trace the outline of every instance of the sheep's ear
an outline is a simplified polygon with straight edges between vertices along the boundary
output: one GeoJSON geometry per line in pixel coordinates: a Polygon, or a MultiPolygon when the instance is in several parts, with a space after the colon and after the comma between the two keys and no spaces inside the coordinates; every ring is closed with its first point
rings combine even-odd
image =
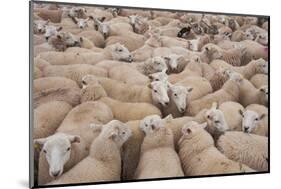
{"type": "Polygon", "coordinates": [[[61,26],[57,28],[57,31],[60,31],[64,28],[61,26]]]}
{"type": "Polygon", "coordinates": [[[207,122],[204,122],[204,123],[197,125],[203,129],[205,129],[207,126],[207,122]]]}
{"type": "Polygon", "coordinates": [[[173,119],[173,118],[172,114],[170,114],[163,119],[166,123],[170,123],[173,119]]]}
{"type": "Polygon", "coordinates": [[[194,89],[191,87],[186,87],[186,92],[189,93],[194,89]]]}
{"type": "Polygon", "coordinates": [[[75,135],[69,135],[67,136],[70,142],[73,143],[80,143],[81,138],[79,137],[81,136],[75,135]]]}
{"type": "Polygon", "coordinates": [[[102,22],[104,22],[104,21],[106,18],[107,17],[103,17],[99,20],[102,22]]]}
{"type": "Polygon", "coordinates": [[[149,74],[148,77],[150,80],[153,80],[153,78],[152,74],[149,74]]]}
{"type": "Polygon", "coordinates": [[[262,92],[265,92],[265,88],[263,87],[262,86],[259,90],[262,92]]]}
{"type": "Polygon", "coordinates": [[[266,114],[261,114],[259,118],[259,120],[263,120],[261,119],[265,118],[266,114]]]}
{"type": "Polygon", "coordinates": [[[93,131],[94,132],[100,132],[102,129],[103,125],[101,124],[92,123],[91,122],[90,127],[93,131]]]}
{"type": "Polygon", "coordinates": [[[90,14],[88,18],[94,20],[94,17],[91,15],[90,14]]]}
{"type": "Polygon", "coordinates": [[[45,138],[41,138],[39,139],[35,139],[34,142],[34,150],[37,150],[35,151],[40,152],[43,147],[44,143],[48,140],[45,138]]]}
{"type": "Polygon", "coordinates": [[[242,117],[244,116],[243,113],[244,113],[242,109],[239,109],[239,112],[242,117]]]}

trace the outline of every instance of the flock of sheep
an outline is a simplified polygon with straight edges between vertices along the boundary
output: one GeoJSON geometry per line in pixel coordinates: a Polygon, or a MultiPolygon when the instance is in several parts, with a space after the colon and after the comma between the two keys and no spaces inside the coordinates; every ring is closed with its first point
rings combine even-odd
{"type": "Polygon", "coordinates": [[[235,16],[168,11],[156,11],[150,10],[66,5],[33,3],[33,14],[33,91],[34,123],[33,134],[34,144],[35,180],[40,185],[80,183],[191,176],[268,171],[268,17],[235,16]]]}

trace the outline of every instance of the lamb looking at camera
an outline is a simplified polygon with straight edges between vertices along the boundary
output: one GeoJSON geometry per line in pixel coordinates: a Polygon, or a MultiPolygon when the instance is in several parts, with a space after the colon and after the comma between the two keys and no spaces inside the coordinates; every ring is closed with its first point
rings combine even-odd
{"type": "Polygon", "coordinates": [[[203,129],[207,126],[207,123],[199,124],[193,121],[194,122],[190,122],[183,126],[182,131],[183,135],[179,141],[179,148],[180,146],[179,154],[184,170],[185,176],[205,175],[222,174],[228,174],[250,172],[254,172],[256,171],[243,164],[235,162],[229,159],[219,151],[215,148],[213,139],[210,134],[203,129]]]}
{"type": "Polygon", "coordinates": [[[60,176],[64,172],[68,171],[70,169],[84,158],[89,154],[89,148],[92,141],[96,138],[96,134],[92,132],[89,126],[90,123],[106,123],[112,120],[113,116],[112,112],[108,106],[101,102],[87,102],[79,105],[72,109],[67,115],[59,127],[54,134],[46,138],[42,138],[34,140],[34,143],[38,145],[42,149],[40,155],[39,161],[38,178],[38,183],[41,185],[45,184],[60,176]],[[59,152],[66,152],[68,153],[56,153],[59,152]]]}
{"type": "Polygon", "coordinates": [[[247,106],[245,110],[239,111],[243,118],[242,125],[242,131],[246,133],[251,133],[263,136],[268,136],[268,108],[262,105],[256,104],[252,104],[248,106],[247,106]]]}
{"type": "Polygon", "coordinates": [[[127,125],[117,120],[113,120],[106,124],[107,125],[91,124],[90,127],[96,132],[101,131],[97,138],[93,141],[90,147],[89,154],[87,157],[77,164],[70,170],[57,179],[47,185],[70,183],[87,183],[91,182],[112,181],[119,181],[121,176],[121,160],[120,149],[125,142],[129,139],[131,135],[131,131],[127,125]]]}
{"type": "Polygon", "coordinates": [[[140,122],[140,129],[145,133],[145,137],[141,146],[140,160],[137,168],[135,174],[135,179],[161,178],[168,177],[175,177],[184,176],[179,158],[174,148],[174,143],[173,134],[171,129],[165,127],[165,123],[161,121],[154,125],[149,125],[145,122],[149,122],[149,118],[146,118],[140,122]]]}

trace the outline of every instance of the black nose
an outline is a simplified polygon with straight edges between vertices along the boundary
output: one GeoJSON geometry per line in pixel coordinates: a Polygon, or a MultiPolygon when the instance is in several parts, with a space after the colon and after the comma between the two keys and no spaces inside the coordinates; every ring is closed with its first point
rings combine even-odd
{"type": "Polygon", "coordinates": [[[40,32],[43,30],[39,29],[39,33],[40,32]]]}
{"type": "Polygon", "coordinates": [[[48,41],[49,37],[45,37],[46,41],[48,41]]]}
{"type": "Polygon", "coordinates": [[[84,27],[80,26],[81,29],[84,27]]]}
{"type": "Polygon", "coordinates": [[[169,103],[167,102],[165,102],[166,107],[169,103]]]}
{"type": "Polygon", "coordinates": [[[248,132],[249,128],[250,127],[244,127],[245,132],[248,132]]]}
{"type": "Polygon", "coordinates": [[[181,108],[181,112],[184,112],[186,110],[183,108],[181,108]]]}
{"type": "Polygon", "coordinates": [[[52,172],[52,174],[55,178],[56,177],[59,175],[60,171],[54,171],[56,172],[52,172]]]}

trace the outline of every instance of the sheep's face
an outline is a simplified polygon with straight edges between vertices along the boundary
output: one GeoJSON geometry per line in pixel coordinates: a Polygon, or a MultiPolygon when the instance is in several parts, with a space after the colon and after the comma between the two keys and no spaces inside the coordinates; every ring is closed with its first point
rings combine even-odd
{"type": "Polygon", "coordinates": [[[103,138],[105,137],[111,140],[112,140],[120,147],[129,139],[132,134],[132,133],[128,126],[124,123],[118,120],[113,120],[104,125],[93,123],[90,126],[90,127],[94,132],[99,131],[101,131],[100,136],[98,136],[103,138]]]}
{"type": "Polygon", "coordinates": [[[58,32],[57,34],[57,38],[64,42],[68,47],[79,46],[80,44],[80,43],[72,33],[68,32],[58,32]]]}
{"type": "Polygon", "coordinates": [[[88,22],[89,18],[85,19],[76,19],[77,24],[80,29],[82,29],[88,27],[88,22]]]}
{"type": "Polygon", "coordinates": [[[49,20],[47,21],[40,20],[36,20],[35,22],[34,20],[34,28],[33,26],[34,33],[41,34],[45,33],[46,29],[45,29],[49,22],[49,20]]]}
{"type": "Polygon", "coordinates": [[[242,112],[244,111],[239,111],[243,118],[242,121],[242,131],[247,133],[251,133],[258,125],[258,124],[265,116],[265,114],[259,115],[257,112],[249,110],[245,110],[247,111],[242,112]]]}
{"type": "Polygon", "coordinates": [[[49,173],[51,177],[56,177],[60,176],[63,172],[64,166],[68,161],[70,159],[71,151],[71,144],[74,143],[80,142],[80,137],[78,136],[71,135],[60,133],[53,135],[46,138],[38,139],[34,140],[35,144],[39,144],[42,148],[41,154],[42,152],[44,154],[49,165],[49,173]]]}
{"type": "Polygon", "coordinates": [[[260,86],[259,90],[261,93],[266,103],[268,103],[268,86],[266,85],[261,87],[260,86]]]}
{"type": "Polygon", "coordinates": [[[166,64],[164,58],[160,57],[153,57],[153,58],[148,60],[148,62],[151,61],[152,68],[154,72],[160,72],[164,70],[167,70],[168,69],[166,64]]]}
{"type": "Polygon", "coordinates": [[[130,62],[134,61],[133,60],[133,58],[131,54],[127,48],[123,45],[119,44],[121,43],[115,43],[117,44],[111,45],[111,51],[112,59],[115,60],[130,62]]]}
{"type": "Polygon", "coordinates": [[[268,33],[261,33],[263,34],[258,34],[256,40],[257,42],[263,45],[268,45],[268,33]]]}
{"type": "Polygon", "coordinates": [[[60,30],[62,30],[62,27],[51,26],[47,25],[45,28],[46,31],[44,35],[45,38],[48,42],[48,39],[52,36],[53,36],[57,35],[60,30]]]}
{"type": "Polygon", "coordinates": [[[169,101],[168,92],[168,84],[166,82],[160,81],[153,81],[155,82],[151,82],[149,86],[151,88],[152,98],[154,103],[159,104],[165,107],[168,106],[170,99],[169,101]]]}
{"type": "Polygon", "coordinates": [[[213,44],[209,44],[211,43],[207,44],[206,44],[203,49],[203,53],[212,58],[213,59],[217,59],[221,58],[221,55],[219,47],[213,44]]]}
{"type": "Polygon", "coordinates": [[[104,23],[99,23],[98,25],[98,29],[102,35],[103,35],[105,39],[110,35],[110,26],[108,24],[104,23]]]}
{"type": "Polygon", "coordinates": [[[155,81],[160,81],[167,82],[168,80],[168,76],[165,71],[164,69],[162,72],[158,72],[151,74],[148,76],[149,78],[152,82],[155,81]]]}
{"type": "Polygon", "coordinates": [[[202,132],[202,129],[205,129],[207,125],[207,122],[200,124],[194,121],[191,121],[187,123],[182,127],[182,131],[181,129],[183,135],[181,139],[190,139],[197,135],[198,133],[202,132]]]}
{"type": "Polygon", "coordinates": [[[154,129],[160,128],[165,126],[164,123],[159,115],[150,115],[152,116],[148,116],[143,119],[140,123],[140,128],[146,135],[154,132],[156,130],[154,129]]]}
{"type": "Polygon", "coordinates": [[[256,60],[256,65],[257,73],[269,74],[268,73],[268,61],[267,63],[264,59],[260,58],[261,59],[256,60]]]}
{"type": "Polygon", "coordinates": [[[243,76],[239,73],[232,71],[231,71],[227,74],[229,74],[228,77],[229,75],[229,80],[236,82],[237,84],[241,84],[243,81],[243,76]]]}
{"type": "Polygon", "coordinates": [[[129,22],[134,28],[136,24],[139,20],[140,19],[138,15],[130,15],[129,18],[129,22]]]}
{"type": "Polygon", "coordinates": [[[208,125],[213,128],[209,128],[211,129],[214,128],[221,132],[226,132],[224,131],[228,130],[228,125],[226,123],[223,112],[222,111],[218,109],[213,109],[213,108],[207,111],[206,110],[205,116],[205,120],[206,118],[208,125]]]}
{"type": "Polygon", "coordinates": [[[180,62],[184,60],[184,57],[180,55],[172,54],[163,58],[165,59],[165,60],[167,64],[172,71],[176,71],[178,68],[180,62]]]}
{"type": "Polygon", "coordinates": [[[152,133],[156,130],[160,128],[164,128],[166,123],[171,121],[173,116],[169,115],[163,119],[158,115],[151,115],[146,117],[140,122],[140,129],[147,135],[152,133]]]}
{"type": "Polygon", "coordinates": [[[188,96],[188,94],[194,89],[190,87],[178,86],[174,85],[170,87],[169,90],[171,98],[176,105],[177,108],[180,113],[184,113],[186,111],[188,96]]]}

